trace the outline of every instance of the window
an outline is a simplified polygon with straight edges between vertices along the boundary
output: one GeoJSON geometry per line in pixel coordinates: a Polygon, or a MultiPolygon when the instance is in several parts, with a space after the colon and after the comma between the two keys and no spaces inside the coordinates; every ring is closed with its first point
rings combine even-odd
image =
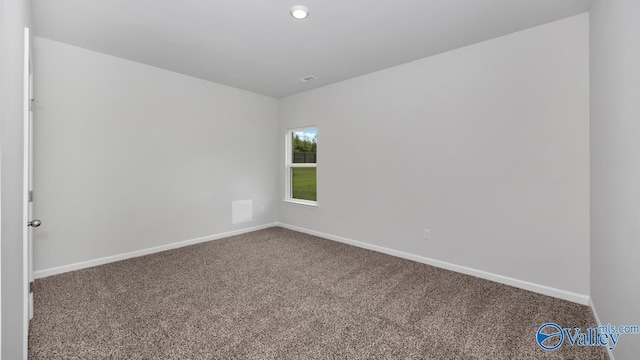
{"type": "Polygon", "coordinates": [[[285,195],[285,200],[298,203],[312,205],[317,205],[317,127],[308,127],[288,131],[286,135],[286,173],[285,180],[286,184],[285,195]]]}

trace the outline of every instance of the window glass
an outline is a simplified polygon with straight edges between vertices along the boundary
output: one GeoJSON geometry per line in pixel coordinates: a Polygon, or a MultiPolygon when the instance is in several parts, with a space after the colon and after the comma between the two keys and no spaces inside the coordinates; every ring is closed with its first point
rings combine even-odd
{"type": "Polygon", "coordinates": [[[286,161],[287,167],[287,178],[286,200],[295,201],[315,205],[317,200],[317,128],[313,127],[307,127],[309,128],[289,130],[287,133],[287,157],[286,161]]]}
{"type": "Polygon", "coordinates": [[[317,130],[313,128],[290,132],[292,133],[291,137],[292,163],[316,163],[317,139],[317,130]]]}

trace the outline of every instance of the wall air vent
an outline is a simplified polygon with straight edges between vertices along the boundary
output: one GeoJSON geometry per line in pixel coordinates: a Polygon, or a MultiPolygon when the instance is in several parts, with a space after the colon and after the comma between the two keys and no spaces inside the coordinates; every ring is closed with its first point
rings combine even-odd
{"type": "Polygon", "coordinates": [[[309,75],[299,79],[299,81],[304,82],[306,82],[311,81],[316,79],[316,76],[312,75],[309,75]]]}

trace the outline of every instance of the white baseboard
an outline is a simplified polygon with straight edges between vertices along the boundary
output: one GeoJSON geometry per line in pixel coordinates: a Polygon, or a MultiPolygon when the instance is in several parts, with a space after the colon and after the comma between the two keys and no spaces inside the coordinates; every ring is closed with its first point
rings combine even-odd
{"type": "Polygon", "coordinates": [[[167,244],[159,246],[111,256],[81,262],[57,267],[34,271],[33,276],[37,279],[72,271],[96,266],[173,249],[228,237],[277,226],[359,247],[414,261],[496,282],[585,305],[590,305],[595,316],[595,310],[588,296],[504,276],[487,272],[426,257],[387,248],[337,236],[282,223],[271,223],[253,227],[167,244]]]}
{"type": "MultiPolygon", "coordinates": [[[[596,321],[598,327],[603,326],[601,321],[600,320],[598,315],[594,304],[591,297],[589,297],[588,300],[588,304],[596,321]]],[[[612,350],[611,350],[607,347],[606,347],[608,354],[610,360],[615,360],[612,350]]]]}
{"type": "Polygon", "coordinates": [[[202,237],[163,245],[134,251],[126,253],[90,260],[72,264],[35,271],[33,272],[34,279],[44,278],[50,276],[91,267],[97,266],[109,263],[156,253],[168,250],[175,249],[204,242],[215,240],[277,226],[279,223],[270,223],[262,225],[202,237]]]}
{"type": "Polygon", "coordinates": [[[278,226],[292,230],[332,240],[370,250],[422,263],[433,266],[476,277],[496,282],[553,297],[577,303],[583,305],[588,305],[589,301],[589,296],[534,283],[471,268],[417,255],[387,248],[337,236],[303,228],[279,222],[278,226]]]}

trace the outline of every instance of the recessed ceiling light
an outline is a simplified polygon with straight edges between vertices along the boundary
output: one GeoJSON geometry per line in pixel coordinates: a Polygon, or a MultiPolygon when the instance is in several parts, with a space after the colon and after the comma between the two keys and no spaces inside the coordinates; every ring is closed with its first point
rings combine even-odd
{"type": "Polygon", "coordinates": [[[291,6],[290,13],[294,18],[299,19],[303,19],[307,17],[309,13],[309,9],[307,7],[300,5],[291,6]]]}

